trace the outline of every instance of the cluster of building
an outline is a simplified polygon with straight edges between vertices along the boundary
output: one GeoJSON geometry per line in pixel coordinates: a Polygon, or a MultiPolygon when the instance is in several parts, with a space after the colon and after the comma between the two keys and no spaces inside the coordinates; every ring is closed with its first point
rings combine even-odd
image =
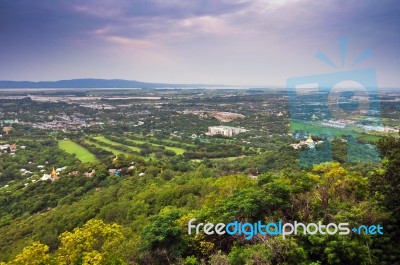
{"type": "MultiPolygon", "coordinates": [[[[4,120],[0,121],[0,127],[2,127],[2,133],[4,133],[5,135],[9,135],[7,134],[14,128],[11,126],[9,126],[15,123],[18,123],[18,119],[15,120],[4,120]]],[[[4,137],[3,136],[3,134],[2,135],[0,131],[0,138],[4,137]]]]}
{"type": "Polygon", "coordinates": [[[193,114],[198,116],[202,118],[213,117],[217,119],[222,122],[229,122],[237,119],[241,119],[245,117],[244,115],[236,113],[230,112],[210,111],[200,111],[190,110],[186,110],[181,113],[186,114],[193,114]]]}
{"type": "Polygon", "coordinates": [[[219,112],[213,111],[209,113],[212,114],[210,115],[222,122],[229,122],[233,120],[240,119],[244,118],[245,116],[241,114],[228,112],[219,112]]]}
{"type": "Polygon", "coordinates": [[[340,121],[328,120],[330,121],[325,121],[321,122],[321,125],[327,127],[338,129],[344,129],[346,127],[346,123],[345,123],[341,121],[340,121]]]}
{"type": "Polygon", "coordinates": [[[37,123],[33,123],[32,126],[34,128],[48,130],[68,130],[66,129],[73,130],[77,130],[88,126],[84,120],[77,121],[71,120],[73,121],[61,120],[53,120],[55,121],[37,123]]]}
{"type": "MultiPolygon", "coordinates": [[[[346,126],[351,125],[355,125],[360,128],[364,131],[369,132],[381,132],[388,133],[395,132],[399,131],[395,128],[387,126],[375,125],[369,125],[357,124],[356,121],[344,119],[339,119],[337,120],[325,120],[321,122],[321,126],[337,129],[345,129],[346,126]]],[[[372,118],[368,120],[370,120],[372,124],[376,123],[375,124],[379,122],[379,120],[373,119],[372,118]]]]}
{"type": "Polygon", "coordinates": [[[89,104],[82,104],[79,106],[92,109],[105,110],[111,110],[115,109],[115,107],[107,104],[101,104],[89,103],[91,104],[87,103],[89,104]]]}
{"type": "Polygon", "coordinates": [[[29,124],[34,128],[46,130],[79,130],[79,129],[91,126],[99,125],[103,125],[105,123],[94,121],[86,121],[88,120],[82,117],[81,118],[79,114],[70,115],[70,116],[64,114],[64,115],[49,116],[49,118],[53,120],[51,121],[39,122],[27,122],[24,124],[29,124]]]}
{"type": "MultiPolygon", "coordinates": [[[[44,173],[42,177],[39,179],[42,181],[50,180],[53,181],[59,178],[59,176],[60,172],[66,169],[68,167],[66,166],[63,167],[55,169],[53,166],[52,172],[50,174],[44,173]]],[[[38,168],[42,168],[42,171],[44,166],[38,166],[38,168]]]]}
{"type": "Polygon", "coordinates": [[[42,181],[50,180],[53,181],[57,179],[58,179],[59,172],[58,172],[53,168],[52,172],[49,174],[45,174],[47,173],[43,174],[43,176],[39,179],[42,181]]]}
{"type": "Polygon", "coordinates": [[[303,141],[298,142],[300,143],[291,144],[292,148],[297,150],[304,146],[307,146],[309,148],[315,148],[316,145],[323,143],[323,141],[314,141],[312,138],[311,133],[307,139],[303,141]]]}
{"type": "Polygon", "coordinates": [[[86,101],[99,100],[102,98],[93,96],[88,97],[72,96],[59,96],[39,95],[34,95],[32,94],[28,96],[32,101],[45,102],[51,102],[49,103],[60,102],[71,103],[79,101],[86,101]]]}
{"type": "Polygon", "coordinates": [[[364,131],[368,132],[372,132],[372,131],[376,132],[393,133],[398,132],[398,130],[394,128],[387,126],[378,126],[366,125],[362,125],[361,127],[364,131]]]}
{"type": "MultiPolygon", "coordinates": [[[[1,145],[0,146],[0,155],[4,153],[7,153],[11,155],[15,155],[15,154],[17,150],[17,145],[15,144],[3,144],[1,145]]],[[[25,146],[21,146],[21,149],[25,149],[27,147],[25,146]]]]}
{"type": "Polygon", "coordinates": [[[11,120],[13,119],[8,119],[4,120],[0,120],[0,126],[12,125],[13,124],[19,123],[19,120],[17,119],[11,120]]]}

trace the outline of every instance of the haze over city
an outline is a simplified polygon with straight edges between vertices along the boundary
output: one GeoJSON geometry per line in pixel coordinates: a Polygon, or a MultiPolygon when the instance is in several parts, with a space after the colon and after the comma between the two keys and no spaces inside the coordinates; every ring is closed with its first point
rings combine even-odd
{"type": "Polygon", "coordinates": [[[40,1],[1,1],[0,6],[0,23],[2,46],[0,53],[0,80],[23,80],[36,81],[81,78],[117,78],[150,82],[177,83],[199,83],[237,85],[277,86],[284,87],[287,78],[342,70],[338,40],[343,37],[348,38],[348,48],[345,69],[366,49],[371,49],[374,55],[351,69],[376,68],[379,87],[395,87],[399,84],[400,50],[400,20],[398,15],[400,7],[396,1],[321,1],[263,0],[249,1],[245,0],[223,1],[163,1],[159,0],[143,1],[82,1],[44,0],[40,1]],[[336,69],[316,59],[315,55],[320,50],[337,65],[336,69]]]}

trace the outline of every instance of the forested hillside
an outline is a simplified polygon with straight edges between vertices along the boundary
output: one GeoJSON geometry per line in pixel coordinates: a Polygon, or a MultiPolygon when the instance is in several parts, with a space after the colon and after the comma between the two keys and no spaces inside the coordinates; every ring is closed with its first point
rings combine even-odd
{"type": "Polygon", "coordinates": [[[0,258],[7,264],[238,264],[397,264],[400,253],[399,241],[400,231],[399,195],[400,139],[393,137],[385,137],[378,143],[383,157],[382,163],[351,163],[327,162],[308,168],[299,168],[295,152],[265,153],[233,161],[225,160],[205,160],[192,162],[181,156],[150,161],[138,160],[133,156],[122,155],[110,162],[113,166],[127,167],[135,160],[136,169],[120,175],[108,176],[105,165],[100,161],[77,166],[77,170],[97,169],[92,178],[74,176],[64,177],[51,183],[40,183],[27,189],[20,194],[1,194],[2,215],[0,233],[0,258]],[[278,236],[255,236],[250,240],[246,240],[244,235],[188,235],[188,221],[194,217],[199,222],[227,223],[236,220],[243,222],[269,221],[274,220],[329,223],[348,222],[352,225],[381,224],[384,228],[384,235],[351,234],[347,235],[303,235],[289,236],[284,239],[278,236]],[[243,173],[247,167],[261,172],[256,179],[243,173]]]}

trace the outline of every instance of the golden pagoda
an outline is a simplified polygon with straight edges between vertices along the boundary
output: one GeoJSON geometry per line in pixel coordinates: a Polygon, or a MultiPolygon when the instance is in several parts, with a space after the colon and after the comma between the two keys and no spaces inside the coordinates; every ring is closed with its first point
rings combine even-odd
{"type": "Polygon", "coordinates": [[[58,174],[54,167],[53,168],[51,175],[52,178],[56,178],[58,175],[58,174]]]}
{"type": "Polygon", "coordinates": [[[313,141],[311,133],[310,132],[308,139],[305,141],[308,143],[314,143],[314,141],[313,141]]]}

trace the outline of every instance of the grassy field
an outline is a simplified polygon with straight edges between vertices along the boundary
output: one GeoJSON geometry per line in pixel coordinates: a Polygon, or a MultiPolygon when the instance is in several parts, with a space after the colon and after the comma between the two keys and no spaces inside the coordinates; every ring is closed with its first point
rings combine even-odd
{"type": "Polygon", "coordinates": [[[349,129],[345,130],[315,126],[299,123],[301,122],[292,121],[290,125],[291,127],[291,131],[296,131],[296,130],[309,132],[314,136],[322,135],[327,134],[334,136],[350,135],[360,140],[367,141],[371,141],[375,142],[379,140],[382,136],[381,135],[373,134],[369,133],[369,134],[357,132],[358,128],[354,126],[353,127],[349,126],[349,129]]]}
{"type": "Polygon", "coordinates": [[[74,142],[70,140],[59,140],[58,143],[59,148],[70,154],[75,154],[77,158],[83,162],[93,162],[97,160],[97,158],[93,154],[83,147],[74,142]]]}
{"type": "Polygon", "coordinates": [[[181,148],[176,147],[164,146],[166,150],[168,150],[174,152],[175,152],[175,154],[179,155],[183,154],[186,150],[181,148]]]}
{"type": "Polygon", "coordinates": [[[297,131],[302,131],[309,132],[315,136],[320,135],[328,134],[332,136],[351,135],[356,137],[356,133],[348,130],[343,130],[331,128],[327,128],[319,126],[315,126],[306,124],[303,124],[299,122],[293,121],[291,121],[290,126],[292,132],[297,131]]]}
{"type": "Polygon", "coordinates": [[[114,154],[115,155],[124,154],[128,154],[124,152],[122,152],[122,151],[110,148],[111,147],[101,145],[95,142],[89,141],[88,140],[84,142],[86,142],[86,143],[94,145],[97,147],[110,152],[114,154]]]}
{"type": "MultiPolygon", "coordinates": [[[[155,146],[164,146],[166,150],[169,150],[173,152],[178,155],[183,154],[186,150],[182,148],[163,145],[153,143],[149,141],[138,140],[124,139],[130,142],[132,142],[133,145],[126,145],[116,142],[110,140],[103,136],[96,136],[92,138],[95,139],[99,141],[110,145],[117,146],[124,146],[136,152],[140,152],[141,148],[134,146],[134,144],[147,144],[155,146]]],[[[117,150],[111,149],[113,148],[108,147],[108,149],[104,146],[98,146],[101,148],[105,149],[105,150],[113,152],[114,154],[123,153],[123,152],[117,150]]],[[[96,143],[92,142],[90,143],[94,144],[96,143]]]]}
{"type": "Polygon", "coordinates": [[[176,147],[164,146],[166,149],[167,150],[173,151],[174,152],[178,155],[184,154],[183,153],[187,150],[180,148],[176,147]]]}
{"type": "Polygon", "coordinates": [[[132,151],[139,152],[140,152],[141,149],[139,147],[133,146],[129,146],[125,145],[109,140],[103,136],[95,136],[97,137],[92,137],[95,139],[102,142],[115,146],[124,146],[132,150],[132,151]]]}
{"type": "Polygon", "coordinates": [[[140,140],[132,140],[130,139],[128,140],[137,144],[147,144],[147,142],[140,140]]]}
{"type": "MultiPolygon", "coordinates": [[[[183,145],[189,147],[195,147],[196,145],[183,142],[176,141],[168,139],[164,139],[160,141],[162,141],[162,142],[167,144],[168,146],[168,143],[173,144],[178,144],[183,145]]],[[[158,139],[152,138],[152,140],[156,140],[158,139]]]]}
{"type": "MultiPolygon", "coordinates": [[[[232,161],[242,158],[247,157],[243,155],[242,156],[230,157],[214,158],[210,158],[211,161],[218,161],[223,160],[232,161]]],[[[200,162],[204,160],[202,159],[191,159],[191,161],[196,162],[200,162]]]]}
{"type": "Polygon", "coordinates": [[[361,140],[369,142],[376,142],[381,138],[383,137],[379,135],[369,135],[371,134],[367,135],[362,134],[358,136],[358,139],[361,140]]]}
{"type": "Polygon", "coordinates": [[[184,153],[186,150],[181,148],[168,146],[164,145],[157,144],[150,142],[148,142],[140,140],[127,140],[129,141],[138,144],[147,144],[155,146],[164,146],[166,150],[169,150],[175,152],[175,154],[179,155],[184,153]]]}

